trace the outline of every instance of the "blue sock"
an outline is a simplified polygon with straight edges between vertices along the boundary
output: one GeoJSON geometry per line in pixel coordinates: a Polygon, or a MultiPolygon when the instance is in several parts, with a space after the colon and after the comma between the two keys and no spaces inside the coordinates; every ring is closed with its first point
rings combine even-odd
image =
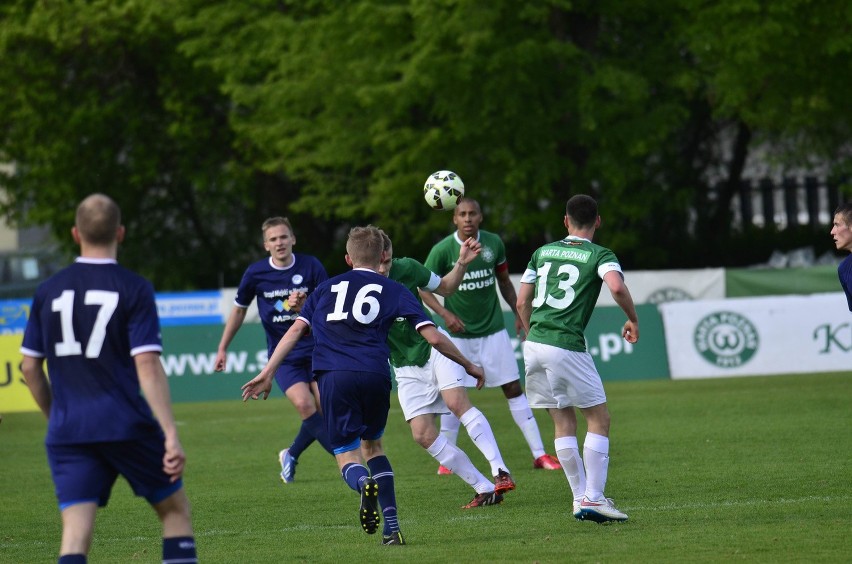
{"type": "Polygon", "coordinates": [[[331,446],[325,426],[325,422],[319,412],[316,412],[302,422],[302,428],[307,430],[329,453],[333,455],[333,449],[331,446]]]}
{"type": "Polygon", "coordinates": [[[362,485],[369,475],[367,468],[360,464],[350,463],[344,466],[341,472],[343,479],[349,487],[360,494],[362,485]]]}
{"type": "Polygon", "coordinates": [[[378,499],[379,503],[382,508],[383,522],[383,535],[389,535],[393,532],[400,530],[398,520],[394,486],[394,476],[392,468],[387,457],[383,455],[370,459],[367,463],[370,469],[372,477],[375,479],[378,485],[378,499]]]}
{"type": "Polygon", "coordinates": [[[314,435],[310,430],[310,428],[303,419],[298,433],[289,449],[289,454],[297,460],[304,450],[315,440],[314,435]]]}
{"type": "Polygon", "coordinates": [[[162,557],[163,564],[168,564],[172,562],[184,564],[197,563],[197,558],[194,537],[190,536],[176,537],[163,538],[162,557]]]}
{"type": "Polygon", "coordinates": [[[87,560],[86,555],[82,554],[68,554],[64,555],[61,555],[58,560],[58,564],[86,564],[87,560]]]}

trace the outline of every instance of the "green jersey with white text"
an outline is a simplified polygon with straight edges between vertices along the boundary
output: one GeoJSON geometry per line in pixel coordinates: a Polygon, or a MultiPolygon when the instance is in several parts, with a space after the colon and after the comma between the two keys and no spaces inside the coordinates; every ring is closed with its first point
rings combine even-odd
{"type": "MultiPolygon", "coordinates": [[[[468,265],[464,278],[457,291],[444,300],[444,307],[460,318],[465,325],[465,332],[451,334],[458,338],[475,338],[487,336],[506,329],[497,292],[496,267],[506,262],[505,248],[499,236],[480,229],[478,237],[481,247],[480,254],[468,265]]],[[[456,231],[435,245],[430,252],[425,263],[426,267],[440,276],[446,275],[454,267],[463,242],[456,231]]]]}
{"type": "Polygon", "coordinates": [[[534,292],[528,341],[546,344],[578,352],[586,351],[584,332],[598,299],[605,274],[611,271],[622,272],[615,254],[610,250],[579,237],[569,236],[564,239],[544,245],[535,251],[521,279],[521,283],[534,284],[534,292]]]}
{"type": "MultiPolygon", "coordinates": [[[[424,366],[431,356],[431,345],[403,318],[397,318],[393,324],[388,335],[387,341],[391,352],[390,361],[393,367],[416,366],[424,366]]],[[[434,291],[440,283],[440,278],[415,259],[404,257],[399,259],[393,258],[389,278],[403,285],[410,290],[423,306],[419,293],[418,288],[434,291]]]]}

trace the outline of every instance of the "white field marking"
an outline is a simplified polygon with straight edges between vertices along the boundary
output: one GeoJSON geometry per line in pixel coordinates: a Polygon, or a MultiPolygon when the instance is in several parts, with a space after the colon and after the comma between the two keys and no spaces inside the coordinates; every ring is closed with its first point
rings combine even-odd
{"type": "Polygon", "coordinates": [[[775,500],[763,500],[759,499],[726,501],[701,503],[677,504],[654,505],[650,506],[638,505],[624,505],[624,510],[647,511],[665,511],[695,509],[708,509],[734,507],[747,507],[763,505],[769,506],[776,505],[787,505],[817,502],[829,502],[846,501],[852,499],[850,496],[809,496],[793,499],[783,498],[775,500]]]}

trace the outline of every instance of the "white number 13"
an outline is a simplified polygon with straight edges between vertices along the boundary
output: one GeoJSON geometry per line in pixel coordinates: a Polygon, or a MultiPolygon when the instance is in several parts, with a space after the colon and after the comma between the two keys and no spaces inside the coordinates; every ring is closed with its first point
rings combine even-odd
{"type": "MultiPolygon", "coordinates": [[[[85,352],[86,358],[97,358],[101,351],[106,335],[106,328],[118,304],[119,296],[117,292],[98,290],[86,290],[83,301],[87,305],[95,305],[100,306],[85,352]]],[[[64,290],[60,296],[52,301],[52,311],[60,313],[62,341],[55,344],[55,353],[56,357],[78,355],[82,354],[82,347],[80,342],[76,340],[72,320],[75,291],[71,290],[64,290]]]]}

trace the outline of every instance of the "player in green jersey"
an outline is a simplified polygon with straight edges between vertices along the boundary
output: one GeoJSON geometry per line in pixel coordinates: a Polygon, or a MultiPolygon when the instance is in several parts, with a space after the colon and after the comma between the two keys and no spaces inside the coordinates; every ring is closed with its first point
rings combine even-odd
{"type": "Polygon", "coordinates": [[[639,337],[638,320],[634,304],[615,253],[591,242],[601,222],[596,201],[588,195],[578,195],[568,199],[564,221],[568,234],[567,238],[544,245],[535,251],[522,278],[516,307],[527,334],[524,350],[527,390],[532,408],[546,408],[554,421],[556,450],[573,494],[573,515],[578,519],[598,522],[627,521],[627,515],[615,508],[613,501],[604,495],[608,469],[610,416],[602,383],[591,356],[586,349],[584,333],[603,285],[607,286],[614,300],[627,316],[621,335],[628,343],[636,343],[639,337]],[[577,426],[575,407],[579,409],[588,424],[581,458],[576,434],[577,426]]]}
{"type": "MultiPolygon", "coordinates": [[[[463,508],[470,508],[498,504],[503,500],[502,494],[515,488],[515,484],[501,455],[489,423],[485,417],[470,401],[464,385],[465,373],[461,366],[438,353],[416,332],[412,332],[406,323],[396,322],[388,337],[397,385],[398,395],[405,419],[409,423],[414,440],[444,467],[449,469],[475,489],[475,497],[463,508]],[[435,422],[436,414],[454,413],[464,424],[472,440],[489,462],[494,480],[493,484],[474,466],[466,454],[440,434],[435,422]]],[[[444,277],[439,277],[416,260],[406,257],[393,259],[393,245],[385,233],[385,257],[379,272],[404,285],[419,299],[418,287],[446,296],[452,295],[462,281],[468,265],[480,252],[480,244],[471,237],[461,245],[455,266],[444,277]]],[[[484,380],[477,380],[477,389],[484,384],[484,380]]]]}
{"type": "MultiPolygon", "coordinates": [[[[539,429],[520,383],[520,375],[512,344],[504,324],[497,289],[515,314],[515,330],[519,337],[523,328],[516,312],[516,291],[510,279],[504,245],[499,236],[479,228],[483,218],[480,206],[476,200],[464,198],[453,211],[453,222],[458,230],[446,237],[433,247],[425,263],[426,267],[441,276],[447,274],[453,267],[462,242],[471,237],[481,244],[481,254],[470,264],[458,290],[441,304],[432,293],[421,290],[421,294],[426,305],[442,317],[453,342],[465,356],[485,369],[487,387],[501,387],[514,420],[524,435],[533,457],[533,467],[554,470],[560,469],[558,459],[545,452],[539,429]]],[[[452,413],[441,416],[441,433],[454,445],[459,431],[460,420],[452,413]]],[[[471,387],[475,384],[470,378],[466,378],[465,386],[471,387]]],[[[444,467],[439,467],[438,474],[448,473],[444,467]]]]}

